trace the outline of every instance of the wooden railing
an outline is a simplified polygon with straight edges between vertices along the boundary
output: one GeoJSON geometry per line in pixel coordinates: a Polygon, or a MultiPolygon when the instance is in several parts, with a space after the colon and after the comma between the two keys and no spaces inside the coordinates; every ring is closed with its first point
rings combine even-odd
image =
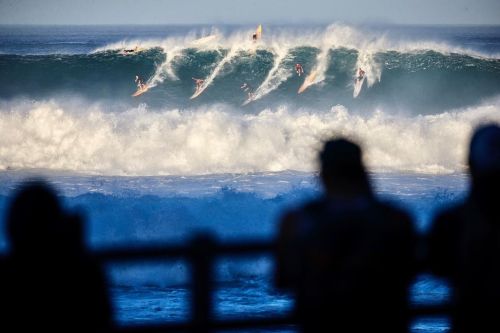
{"type": "MultiPolygon", "coordinates": [[[[189,322],[170,322],[158,324],[147,324],[117,328],[115,332],[152,332],[208,332],[230,330],[288,327],[293,327],[296,321],[291,315],[282,315],[274,314],[264,318],[251,318],[251,313],[247,318],[235,319],[218,319],[214,317],[214,310],[213,291],[214,287],[213,272],[215,259],[222,257],[227,257],[273,255],[275,250],[275,243],[263,241],[229,242],[220,243],[205,235],[201,235],[194,238],[188,245],[115,249],[97,251],[95,254],[100,261],[107,263],[129,262],[138,261],[142,262],[151,261],[184,259],[191,265],[191,293],[189,322]]],[[[413,318],[423,317],[444,316],[449,314],[449,305],[428,305],[411,308],[413,318]]]]}

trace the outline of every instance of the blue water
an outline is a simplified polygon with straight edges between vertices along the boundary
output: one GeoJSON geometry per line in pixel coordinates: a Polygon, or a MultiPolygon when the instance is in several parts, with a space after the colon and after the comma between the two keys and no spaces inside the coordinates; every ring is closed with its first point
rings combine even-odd
{"type": "MultiPolygon", "coordinates": [[[[484,121],[500,122],[500,27],[354,26],[335,24],[328,26],[265,26],[262,40],[255,44],[249,38],[254,26],[82,26],[66,27],[0,26],[0,68],[5,84],[0,93],[0,216],[4,216],[11,192],[25,179],[41,175],[56,186],[68,208],[84,210],[87,218],[86,239],[90,248],[158,243],[184,243],[197,231],[209,231],[221,240],[274,238],[282,211],[321,194],[316,172],[316,154],[323,141],[333,135],[347,136],[361,142],[377,195],[410,211],[418,230],[425,233],[435,212],[467,194],[466,146],[473,128],[484,121]],[[296,76],[292,65],[301,62],[307,74],[315,69],[319,80],[300,95],[296,93],[305,78],[296,76]],[[367,82],[358,97],[353,98],[353,79],[358,66],[367,71],[367,82]],[[140,97],[133,98],[135,74],[141,74],[152,88],[140,97]],[[211,82],[201,96],[191,101],[195,85],[190,77],[202,77],[211,82]],[[247,94],[239,88],[244,81],[253,87],[256,99],[243,107],[247,94]],[[122,55],[123,48],[141,47],[137,54],[122,55]],[[211,35],[211,39],[200,42],[198,38],[211,35]]],[[[112,265],[108,268],[117,320],[121,325],[187,319],[189,270],[184,261],[135,265],[112,265]]],[[[284,314],[294,306],[289,295],[278,293],[272,286],[272,260],[266,256],[240,261],[228,259],[217,264],[216,315],[220,317],[284,314]]],[[[450,291],[444,282],[423,274],[417,278],[412,289],[412,302],[419,305],[446,301],[450,291]]],[[[415,332],[444,332],[449,326],[447,318],[422,319],[412,325],[415,332]]],[[[0,250],[9,249],[1,220],[0,250]]]]}
{"type": "MultiPolygon", "coordinates": [[[[90,246],[94,248],[125,245],[172,243],[184,242],[195,231],[209,231],[221,240],[265,238],[270,239],[276,235],[279,217],[285,209],[318,195],[320,191],[316,175],[308,173],[286,172],[282,173],[234,175],[214,175],[199,177],[122,177],[45,174],[45,178],[57,185],[69,209],[84,209],[88,220],[87,237],[90,246]]],[[[118,264],[109,266],[108,272],[113,284],[112,293],[116,308],[116,320],[123,324],[187,320],[189,311],[187,286],[189,282],[189,267],[181,260],[164,263],[118,264]]],[[[272,313],[281,314],[290,311],[293,304],[289,295],[279,293],[272,288],[272,260],[266,256],[240,260],[222,260],[217,263],[216,315],[224,319],[244,316],[263,317],[272,313]]],[[[406,173],[379,173],[371,175],[377,194],[384,199],[410,210],[419,230],[424,233],[435,211],[465,195],[468,180],[465,174],[429,175],[406,173]]],[[[447,300],[448,292],[446,284],[429,276],[419,276],[412,288],[412,302],[416,304],[436,304],[447,300]]],[[[0,198],[0,214],[4,214],[9,194],[28,174],[17,171],[7,171],[1,174],[2,194],[0,198]]],[[[415,331],[438,332],[441,326],[447,327],[447,320],[417,321],[415,331]]],[[[6,241],[2,236],[1,243],[6,248],[6,241]]]]}

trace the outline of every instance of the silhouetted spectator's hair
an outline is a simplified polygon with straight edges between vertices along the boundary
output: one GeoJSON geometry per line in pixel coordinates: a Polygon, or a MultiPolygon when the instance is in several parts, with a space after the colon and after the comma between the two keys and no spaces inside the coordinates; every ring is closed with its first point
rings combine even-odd
{"type": "Polygon", "coordinates": [[[20,188],[14,196],[13,200],[7,215],[7,231],[13,252],[22,251],[23,248],[38,248],[38,244],[53,242],[54,236],[60,232],[63,221],[63,212],[58,199],[54,190],[45,183],[41,181],[33,181],[25,184],[20,188]]]}
{"type": "Polygon", "coordinates": [[[326,142],[323,149],[320,154],[321,172],[324,178],[327,178],[334,183],[338,183],[349,184],[363,190],[368,193],[371,192],[367,174],[362,161],[362,153],[360,148],[357,144],[342,138],[340,139],[334,139],[326,142]]]}

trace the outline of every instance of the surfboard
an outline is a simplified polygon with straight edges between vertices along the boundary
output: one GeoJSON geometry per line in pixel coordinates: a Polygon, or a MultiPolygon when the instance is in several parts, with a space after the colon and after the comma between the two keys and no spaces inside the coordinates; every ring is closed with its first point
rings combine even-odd
{"type": "Polygon", "coordinates": [[[261,39],[262,35],[262,25],[260,24],[257,28],[255,34],[256,32],[257,39],[261,39]]]}
{"type": "Polygon", "coordinates": [[[129,48],[127,52],[127,49],[124,49],[119,52],[122,55],[129,55],[136,54],[145,50],[144,48],[138,47],[131,50],[129,48]]]}
{"type": "Polygon", "coordinates": [[[255,100],[255,97],[253,96],[249,98],[241,105],[244,106],[255,100]]]}
{"type": "Polygon", "coordinates": [[[149,90],[149,87],[146,85],[145,84],[143,88],[139,88],[133,95],[132,93],[132,97],[136,97],[140,95],[141,95],[149,90]]]}
{"type": "Polygon", "coordinates": [[[356,79],[355,86],[354,84],[353,98],[356,98],[359,94],[361,90],[365,80],[366,76],[366,75],[361,79],[356,79]]]}
{"type": "Polygon", "coordinates": [[[316,79],[317,73],[316,71],[312,71],[305,79],[298,91],[298,94],[300,94],[306,90],[307,88],[313,84],[315,79],[316,79]]]}
{"type": "MultiPolygon", "coordinates": [[[[201,87],[195,91],[195,93],[189,98],[192,99],[193,99],[197,97],[207,88],[208,84],[203,83],[201,87]]],[[[207,82],[206,80],[205,82],[207,82]]]]}

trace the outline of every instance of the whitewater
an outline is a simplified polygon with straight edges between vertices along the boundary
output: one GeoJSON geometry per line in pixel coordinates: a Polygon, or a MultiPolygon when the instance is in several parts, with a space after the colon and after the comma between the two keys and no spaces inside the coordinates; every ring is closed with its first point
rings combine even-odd
{"type": "MultiPolygon", "coordinates": [[[[66,206],[84,211],[87,217],[86,242],[93,248],[187,241],[195,231],[209,231],[219,239],[274,238],[282,211],[322,193],[317,176],[317,154],[326,139],[343,136],[361,144],[376,194],[410,211],[419,230],[425,233],[436,211],[467,194],[467,152],[471,132],[483,122],[500,123],[500,27],[356,26],[338,23],[325,26],[264,26],[263,38],[255,43],[251,39],[254,26],[92,26],[56,27],[0,26],[0,72],[5,83],[0,92],[0,214],[4,216],[13,190],[24,180],[42,176],[56,186],[66,206]],[[353,99],[354,75],[361,66],[368,76],[359,96],[353,99]],[[130,97],[136,89],[135,74],[143,77],[151,89],[139,97],[130,97]],[[196,90],[192,78],[205,78],[206,90],[195,99],[189,99],[196,90]],[[310,72],[316,71],[315,83],[300,95],[296,92],[310,72]],[[252,87],[253,99],[246,104],[248,94],[240,88],[244,82],[252,87]],[[293,71],[296,63],[302,64],[306,74],[300,77],[293,71]],[[140,48],[136,54],[123,54],[123,49],[140,48]]],[[[108,270],[113,282],[113,297],[119,323],[155,322],[170,319],[185,319],[188,311],[186,282],[188,269],[183,261],[167,264],[137,265],[115,265],[108,270]]],[[[272,291],[272,259],[261,257],[243,262],[223,261],[217,267],[217,278],[224,287],[218,293],[217,315],[286,313],[292,306],[289,296],[272,291]]],[[[447,286],[427,276],[419,276],[412,290],[413,303],[438,303],[448,297],[447,286]]],[[[445,318],[415,323],[412,331],[441,332],[449,325],[445,318]]],[[[8,239],[0,231],[0,251],[8,251],[8,239]]]]}
{"type": "Polygon", "coordinates": [[[478,106],[452,110],[436,115],[419,115],[415,116],[395,115],[378,110],[368,114],[355,113],[340,105],[320,112],[283,106],[268,108],[256,113],[245,114],[225,105],[216,105],[185,110],[149,110],[146,104],[119,112],[108,112],[100,103],[85,105],[52,101],[3,103],[0,115],[0,129],[2,145],[0,152],[0,170],[40,169],[55,170],[68,170],[93,174],[142,176],[155,175],[186,175],[228,173],[271,172],[290,170],[313,172],[317,167],[315,157],[323,142],[334,136],[344,136],[364,144],[366,164],[374,171],[404,171],[442,173],[460,172],[466,169],[467,142],[473,129],[483,122],[500,122],[499,100],[495,99],[478,106]]]}

